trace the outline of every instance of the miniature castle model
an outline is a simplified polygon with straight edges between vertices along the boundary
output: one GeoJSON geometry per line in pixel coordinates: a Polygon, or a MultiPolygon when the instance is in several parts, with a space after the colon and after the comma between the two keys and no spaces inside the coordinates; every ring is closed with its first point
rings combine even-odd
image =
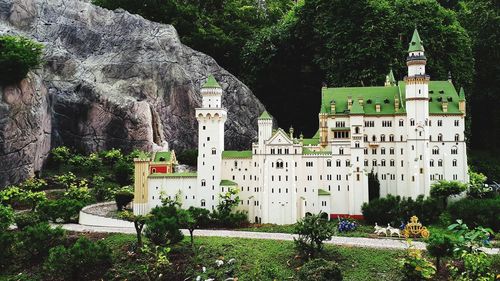
{"type": "Polygon", "coordinates": [[[403,81],[396,82],[392,71],[387,75],[385,86],[375,87],[323,88],[318,131],[312,138],[294,137],[293,127],[288,133],[281,129],[273,130],[273,118],[265,111],[258,119],[258,141],[247,151],[224,151],[224,124],[227,118],[227,111],[221,105],[223,90],[211,75],[201,89],[202,107],[195,110],[199,126],[197,173],[174,173],[175,154],[157,152],[152,159],[144,158],[135,160],[135,191],[134,212],[141,215],[162,202],[160,196],[172,197],[181,193],[183,207],[193,206],[212,209],[217,206],[220,193],[227,192],[229,188],[238,188],[241,201],[238,209],[247,211],[250,222],[284,224],[294,223],[308,213],[324,212],[332,217],[341,216],[361,217],[361,205],[368,200],[368,175],[371,171],[379,177],[381,197],[390,194],[415,198],[421,194],[428,196],[432,182],[441,179],[468,181],[465,136],[465,96],[462,88],[458,95],[451,81],[430,81],[430,77],[425,72],[426,59],[421,39],[416,29],[409,46],[407,61],[408,74],[403,81]],[[171,168],[160,168],[164,164],[171,168]]]}

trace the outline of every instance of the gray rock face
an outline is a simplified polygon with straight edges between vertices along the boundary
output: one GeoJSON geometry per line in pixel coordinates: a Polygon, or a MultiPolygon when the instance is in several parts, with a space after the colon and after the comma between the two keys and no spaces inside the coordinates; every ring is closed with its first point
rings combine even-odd
{"type": "MultiPolygon", "coordinates": [[[[47,111],[43,106],[35,107],[42,119],[52,120],[48,123],[52,146],[65,145],[72,146],[84,152],[90,152],[115,147],[127,151],[133,148],[150,149],[153,145],[168,141],[171,148],[179,149],[197,146],[197,122],[194,116],[195,108],[201,105],[199,89],[211,72],[224,90],[223,104],[228,110],[228,120],[226,124],[226,149],[247,148],[256,135],[256,119],[264,107],[246,86],[222,68],[210,57],[185,46],[181,43],[174,27],[152,22],[122,10],[111,11],[94,6],[86,1],[68,0],[0,0],[0,34],[20,34],[34,39],[44,44],[46,64],[31,81],[23,82],[33,87],[46,87],[51,102],[47,111]]],[[[0,154],[0,159],[11,161],[11,150],[5,148],[0,154]]],[[[13,139],[4,138],[4,146],[8,147],[13,139]]],[[[26,140],[35,135],[26,132],[26,140]]],[[[0,127],[0,133],[6,135],[5,129],[0,127]]],[[[4,177],[0,173],[0,187],[4,177]]]]}

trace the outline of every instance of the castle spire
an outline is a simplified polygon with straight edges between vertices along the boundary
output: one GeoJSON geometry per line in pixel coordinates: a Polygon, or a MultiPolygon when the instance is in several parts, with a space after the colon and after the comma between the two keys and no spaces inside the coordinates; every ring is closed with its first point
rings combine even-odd
{"type": "Polygon", "coordinates": [[[211,73],[208,77],[207,81],[203,84],[202,88],[221,88],[221,87],[216,80],[212,74],[211,73]]]}
{"type": "Polygon", "coordinates": [[[389,74],[387,75],[386,76],[385,86],[394,86],[396,85],[396,81],[391,67],[389,74]]]}
{"type": "Polygon", "coordinates": [[[424,48],[417,29],[415,28],[412,38],[412,39],[409,45],[408,52],[416,52],[420,51],[423,52],[424,50],[424,48]]]}

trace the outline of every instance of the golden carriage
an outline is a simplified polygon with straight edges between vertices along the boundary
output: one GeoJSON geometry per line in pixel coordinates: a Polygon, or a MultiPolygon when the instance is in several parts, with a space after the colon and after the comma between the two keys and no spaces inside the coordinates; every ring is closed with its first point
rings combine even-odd
{"type": "Polygon", "coordinates": [[[417,216],[413,216],[410,218],[410,222],[408,222],[403,231],[403,234],[405,238],[413,237],[414,238],[420,237],[427,238],[429,237],[430,233],[425,226],[421,226],[423,225],[418,221],[418,217],[417,216]]]}

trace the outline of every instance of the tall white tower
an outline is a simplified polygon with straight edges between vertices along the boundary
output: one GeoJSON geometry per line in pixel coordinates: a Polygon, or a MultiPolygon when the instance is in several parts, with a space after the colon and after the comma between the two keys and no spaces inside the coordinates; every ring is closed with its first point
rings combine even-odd
{"type": "MultiPolygon", "coordinates": [[[[272,118],[267,111],[264,111],[260,116],[258,119],[258,140],[259,148],[260,150],[264,149],[264,142],[270,139],[272,136],[273,119],[272,118]]],[[[264,151],[259,152],[264,154],[264,151]]]]}
{"type": "Polygon", "coordinates": [[[428,88],[430,77],[425,72],[426,59],[423,45],[417,30],[415,28],[409,47],[407,60],[408,74],[404,79],[406,85],[405,94],[406,92],[407,130],[407,144],[408,174],[409,178],[405,179],[408,184],[408,189],[407,196],[416,197],[421,194],[428,195],[430,190],[429,165],[429,150],[428,146],[429,142],[429,107],[428,103],[429,97],[428,92],[428,88]]]}
{"type": "Polygon", "coordinates": [[[199,200],[200,206],[209,209],[214,208],[218,202],[218,195],[220,191],[221,171],[222,153],[224,150],[224,125],[227,118],[227,111],[221,106],[222,96],[222,88],[211,74],[201,89],[202,101],[202,107],[196,109],[196,116],[199,124],[198,133],[198,152],[197,175],[199,190],[197,198],[199,200]],[[206,206],[201,205],[203,199],[206,206]]]}

